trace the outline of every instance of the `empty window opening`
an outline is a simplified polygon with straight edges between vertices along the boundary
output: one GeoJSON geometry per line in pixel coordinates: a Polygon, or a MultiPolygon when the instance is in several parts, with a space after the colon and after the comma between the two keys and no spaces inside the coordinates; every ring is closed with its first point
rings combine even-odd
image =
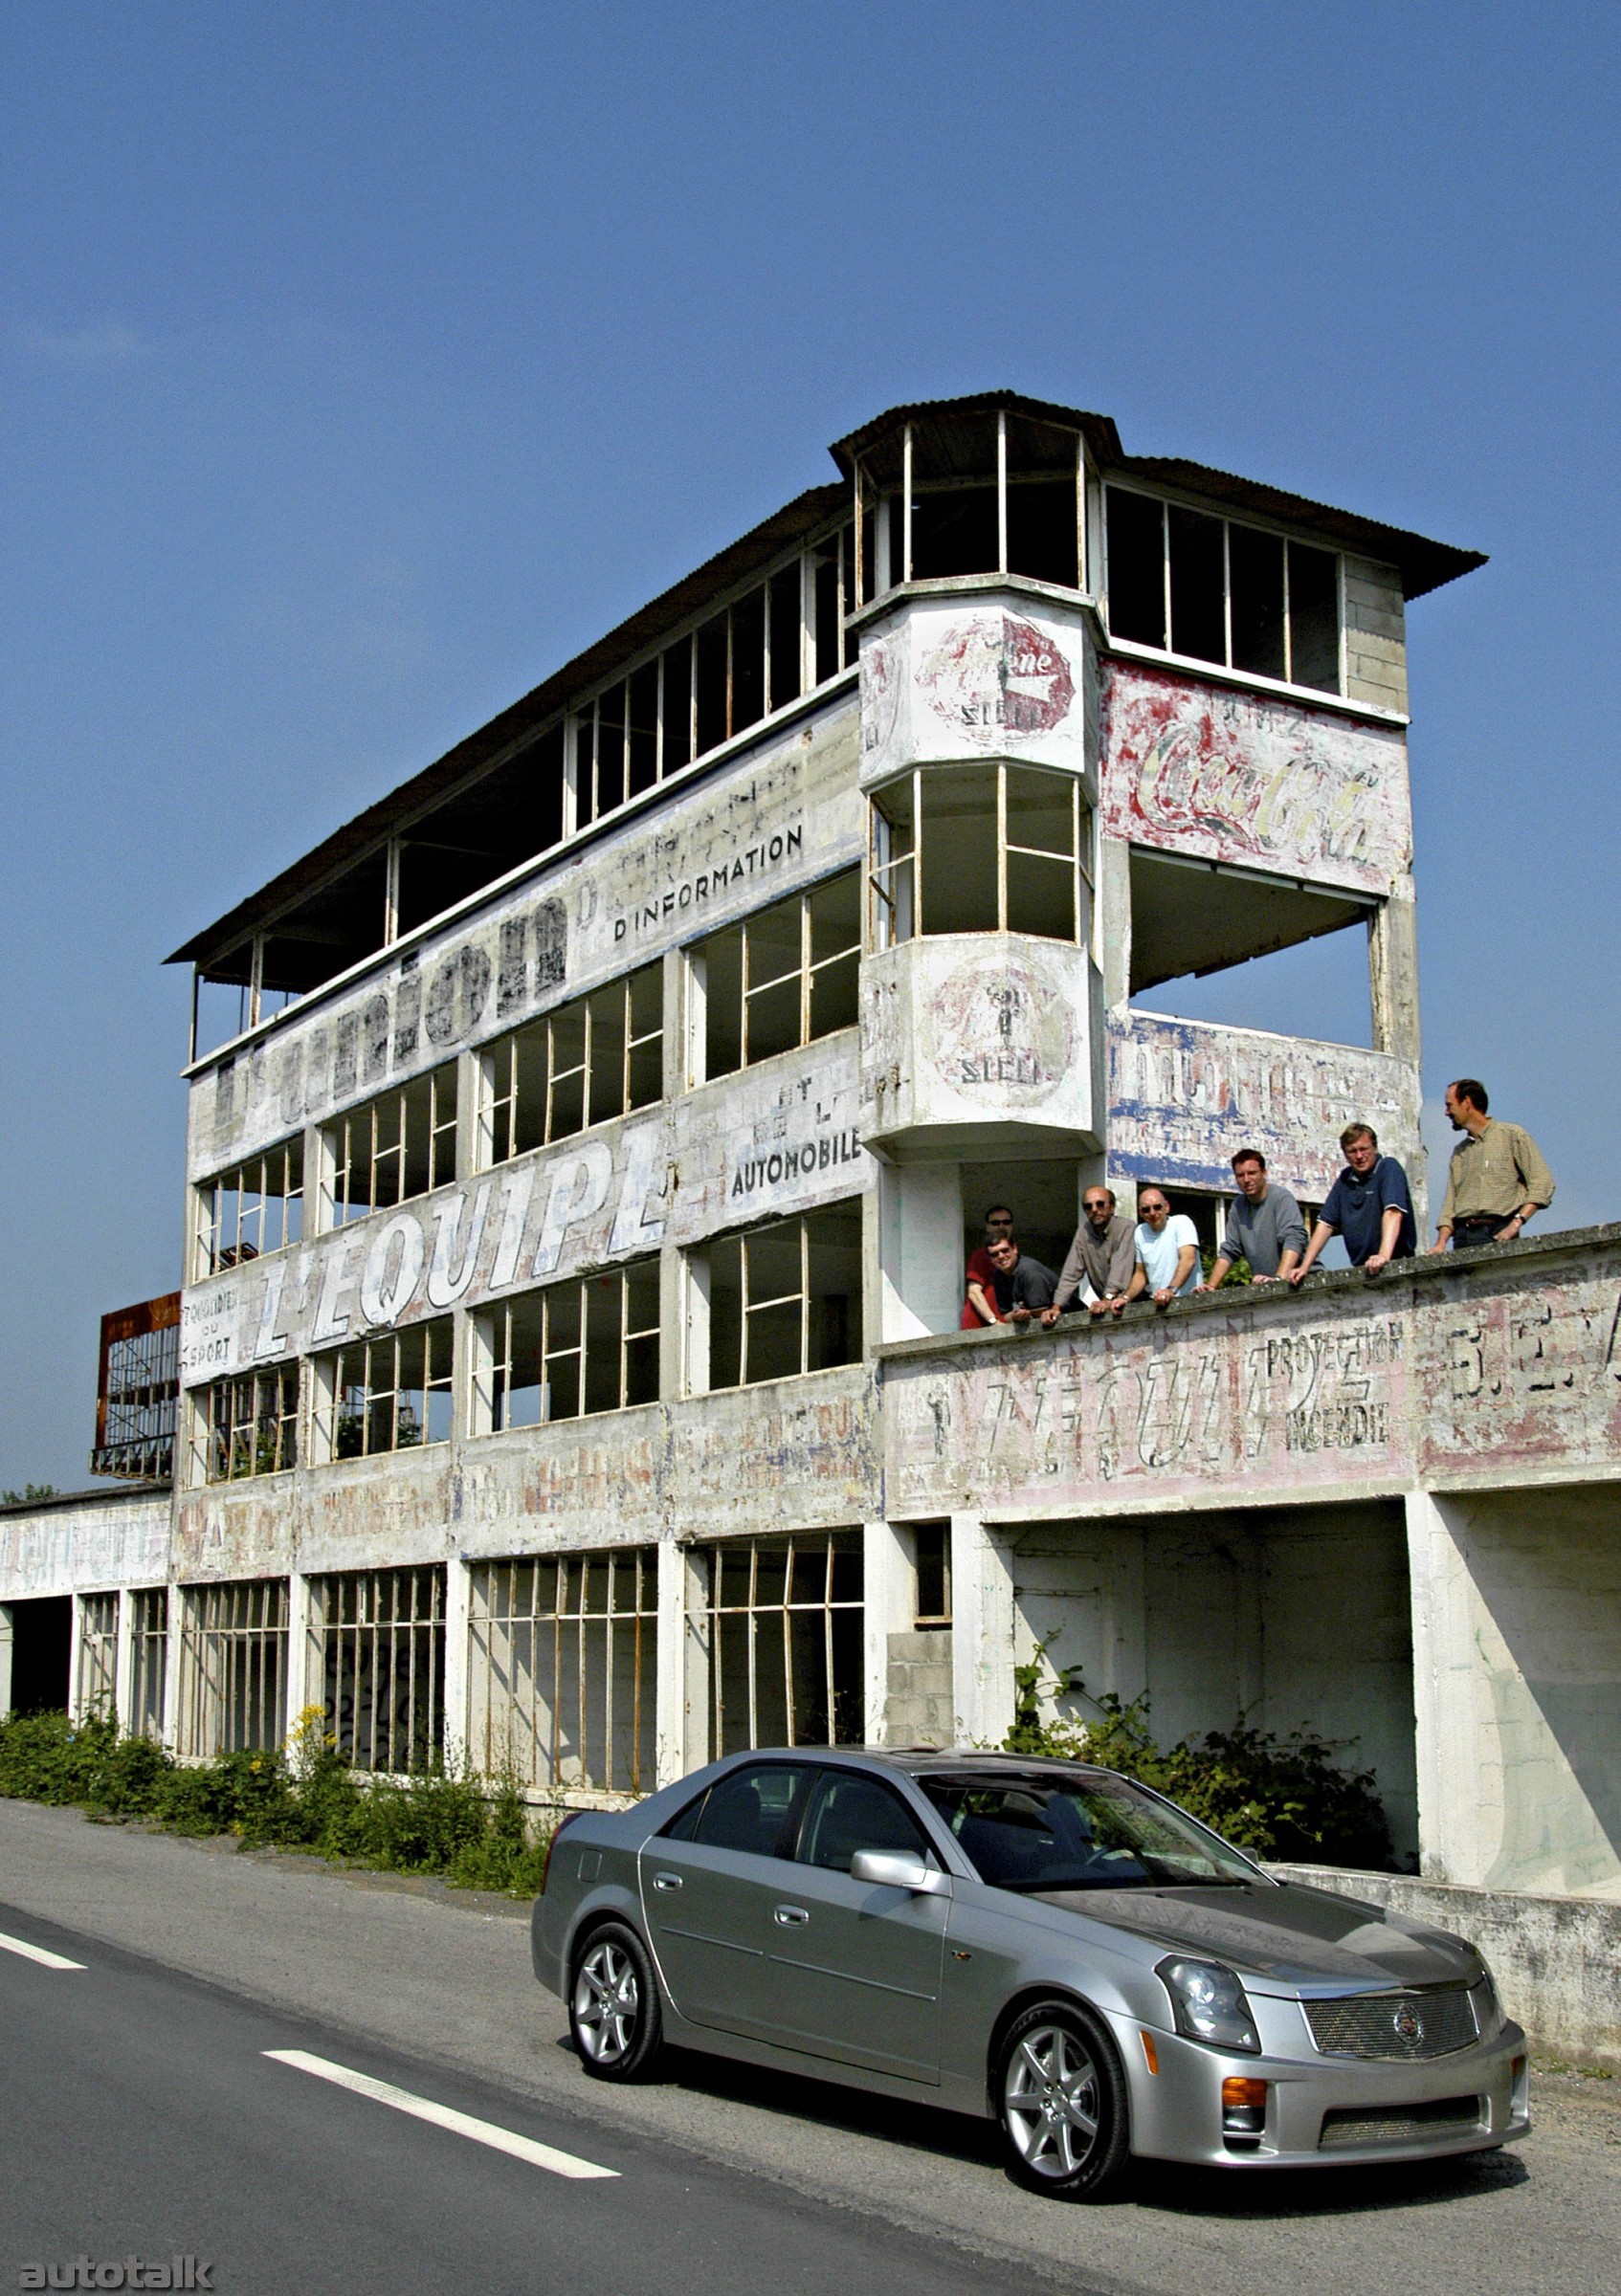
{"type": "Polygon", "coordinates": [[[1366,933],[1373,907],[1352,896],[1134,850],[1130,861],[1132,904],[1131,991],[1134,1002],[1152,994],[1152,1009],[1188,1018],[1346,1044],[1370,1045],[1372,1024],[1366,933]]]}
{"type": "Polygon", "coordinates": [[[951,1626],[952,1617],[950,1522],[934,1522],[918,1524],[914,1530],[916,1589],[914,1625],[921,1629],[935,1629],[951,1626]]]}
{"type": "Polygon", "coordinates": [[[455,1166],[456,1069],[453,1061],[344,1114],[325,1129],[333,1167],[331,1223],[333,1228],[426,1193],[454,1179],[455,1166]]]}
{"type": "Polygon", "coordinates": [[[196,1225],[192,1269],[194,1281],[300,1241],[303,1231],[303,1143],[301,1134],[210,1181],[195,1192],[196,1225]]]}
{"type": "Polygon", "coordinates": [[[621,1268],[553,1285],[505,1303],[479,1321],[484,1359],[476,1380],[474,1432],[498,1432],[657,1402],[659,1390],[659,1262],[655,1256],[621,1268]]]}
{"type": "Polygon", "coordinates": [[[444,1565],[331,1575],[311,1580],[311,1633],[324,1695],[325,1730],[342,1759],[351,1768],[383,1773],[422,1773],[440,1765],[444,1752],[445,1571],[444,1565]]]}
{"type": "Polygon", "coordinates": [[[119,1596],[116,1591],[80,1596],[78,1602],[78,1637],[77,1711],[79,1717],[116,1717],[119,1596]]]}
{"type": "Polygon", "coordinates": [[[904,582],[1011,573],[1073,589],[1079,586],[1083,459],[1078,432],[1013,412],[949,409],[915,418],[877,443],[863,458],[855,479],[862,519],[863,601],[873,597],[875,570],[883,588],[904,582]]]}
{"type": "Polygon", "coordinates": [[[73,1667],[72,1597],[29,1598],[8,1603],[11,1638],[11,1710],[18,1714],[49,1711],[66,1711],[69,1707],[73,1667]]]}
{"type": "Polygon", "coordinates": [[[698,944],[693,957],[702,967],[704,986],[704,1074],[713,1079],[856,1024],[859,944],[859,872],[852,869],[801,895],[792,896],[698,944]]]}
{"type": "Polygon", "coordinates": [[[205,1392],[196,1415],[203,1450],[201,1479],[211,1483],[270,1475],[289,1469],[298,1464],[299,1371],[296,1363],[285,1363],[265,1371],[235,1376],[211,1383],[205,1392]]]}
{"type": "Polygon", "coordinates": [[[331,1461],[411,1448],[447,1440],[452,1432],[453,1326],[446,1316],[391,1335],[348,1346],[316,1362],[319,1393],[317,1415],[322,1456],[331,1461]]]}
{"type": "Polygon", "coordinates": [[[1342,693],[1339,554],[1112,485],[1106,489],[1109,629],[1117,638],[1324,692],[1342,693]]]}
{"type": "Polygon", "coordinates": [[[394,935],[409,933],[528,860],[556,847],[564,833],[564,730],[559,723],[400,831],[396,841],[394,935]]]}
{"type": "Polygon", "coordinates": [[[180,1752],[189,1758],[211,1759],[223,1753],[275,1750],[285,1738],[285,1703],[289,1604],[287,1582],[281,1578],[224,1583],[183,1590],[181,1674],[180,1752]]]}
{"type": "Polygon", "coordinates": [[[125,1726],[129,1732],[161,1740],[165,1725],[168,1601],[167,1587],[137,1589],[129,1597],[131,1607],[131,1672],[130,1710],[125,1726]]]}
{"type": "Polygon", "coordinates": [[[709,1328],[709,1387],[721,1389],[799,1375],[858,1360],[862,1345],[861,1281],[862,1206],[856,1199],[711,1243],[702,1256],[706,1264],[709,1328]]]}
{"type": "Polygon", "coordinates": [[[856,660],[858,640],[845,626],[846,617],[855,609],[854,527],[849,523],[810,552],[808,562],[813,592],[813,644],[815,683],[822,684],[856,660]]]}
{"type": "Polygon", "coordinates": [[[713,1697],[713,1751],[721,1756],[758,1746],[859,1743],[863,1737],[863,1560],[860,1532],[844,1530],[735,1540],[710,1549],[708,1619],[713,1697]]]}
{"type": "Polygon", "coordinates": [[[1001,762],[917,770],[875,794],[870,806],[870,878],[873,946],[880,950],[916,936],[1001,931],[1075,941],[1090,938],[1092,911],[1091,816],[1074,776],[1001,762]]]}
{"type": "Polygon", "coordinates": [[[648,1546],[484,1563],[471,1574],[469,1711],[473,1759],[485,1774],[509,1774],[527,1785],[642,1794],[655,1785],[657,1550],[648,1546]]]}
{"type": "Polygon", "coordinates": [[[967,1259],[986,1243],[985,1214],[992,1207],[1005,1206],[1013,1213],[1012,1234],[1022,1252],[1059,1272],[1080,1220],[1080,1165],[1073,1156],[1013,1161],[1006,1159],[960,1166],[963,1211],[964,1287],[962,1296],[966,1298],[967,1259]]]}
{"type": "Polygon", "coordinates": [[[488,1156],[497,1163],[656,1102],[662,1097],[662,966],[656,962],[570,1004],[496,1042],[484,1059],[483,1072],[488,1110],[488,1156]]]}

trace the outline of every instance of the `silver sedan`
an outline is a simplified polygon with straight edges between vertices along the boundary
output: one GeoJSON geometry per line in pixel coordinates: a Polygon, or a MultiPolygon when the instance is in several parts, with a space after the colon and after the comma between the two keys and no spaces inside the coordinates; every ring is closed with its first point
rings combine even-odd
{"type": "Polygon", "coordinates": [[[1280,1884],[1165,1799],[1106,1770],[978,1752],[800,1751],[748,1752],[714,1764],[624,1811],[570,1815],[555,1835],[531,1935],[536,1976],[566,2002],[583,2069],[603,2081],[641,2077],[666,2042],[997,2119],[1013,2174],[1041,2192],[1093,2197],[1116,2183],[1131,2155],[1244,2170],[1425,2159],[1500,2147],[1528,2130],[1526,2039],[1503,2015],[1489,1970],[1468,1943],[1345,1896],[1280,1884]]]}

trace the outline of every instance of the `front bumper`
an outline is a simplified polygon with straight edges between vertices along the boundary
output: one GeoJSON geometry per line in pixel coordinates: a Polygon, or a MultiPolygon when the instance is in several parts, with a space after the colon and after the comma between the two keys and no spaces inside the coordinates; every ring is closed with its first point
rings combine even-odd
{"type": "Polygon", "coordinates": [[[1526,2133],[1529,2129],[1525,2035],[1509,2023],[1492,2039],[1423,2063],[1384,2063],[1318,2056],[1224,2053],[1156,2027],[1150,2030],[1157,2073],[1150,2070],[1143,2025],[1117,2016],[1109,2020],[1131,2089],[1132,2151],[1139,2155],[1219,2168],[1332,2167],[1435,2159],[1500,2146],[1526,2133]],[[1229,2076],[1267,2082],[1267,2102],[1258,2129],[1239,2134],[1223,2133],[1222,2084],[1229,2076]]]}

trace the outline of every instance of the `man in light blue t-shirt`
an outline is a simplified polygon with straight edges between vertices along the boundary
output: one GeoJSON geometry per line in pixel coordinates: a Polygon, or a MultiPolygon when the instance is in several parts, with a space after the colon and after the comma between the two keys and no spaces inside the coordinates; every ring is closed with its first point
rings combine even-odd
{"type": "Polygon", "coordinates": [[[1147,1292],[1156,1306],[1167,1306],[1173,1298],[1196,1290],[1199,1274],[1197,1236],[1193,1222],[1185,1215],[1172,1215],[1166,1194],[1155,1184],[1139,1191],[1138,1207],[1141,1219],[1135,1232],[1136,1262],[1128,1297],[1135,1298],[1147,1292]]]}

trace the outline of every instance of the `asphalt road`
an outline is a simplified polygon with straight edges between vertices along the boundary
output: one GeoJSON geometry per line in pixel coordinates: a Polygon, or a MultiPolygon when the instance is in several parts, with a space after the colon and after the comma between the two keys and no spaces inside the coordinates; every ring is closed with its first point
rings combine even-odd
{"type": "Polygon", "coordinates": [[[1254,2296],[1257,2285],[1330,2296],[1524,2291],[1579,2296],[1621,2285],[1621,2085],[1543,2081],[1534,2135],[1512,2152],[1432,2169],[1244,2179],[1144,2168],[1118,2204],[1078,2208],[1025,2195],[1003,2175],[988,2128],[705,2060],[675,2060],[662,2082],[624,2093],[588,2083],[564,2043],[562,2011],[531,1979],[522,1910],[282,1858],[245,1856],[0,1801],[0,1932],[86,1965],[60,1971],[0,1948],[0,2290],[17,2287],[24,2265],[200,2256],[217,2288],[245,2291],[549,2289],[562,2296],[667,2289],[956,2296],[1050,2277],[1080,2296],[1254,2296]],[[484,2125],[482,2132],[430,2123],[266,2052],[295,2052],[484,2125]]]}

